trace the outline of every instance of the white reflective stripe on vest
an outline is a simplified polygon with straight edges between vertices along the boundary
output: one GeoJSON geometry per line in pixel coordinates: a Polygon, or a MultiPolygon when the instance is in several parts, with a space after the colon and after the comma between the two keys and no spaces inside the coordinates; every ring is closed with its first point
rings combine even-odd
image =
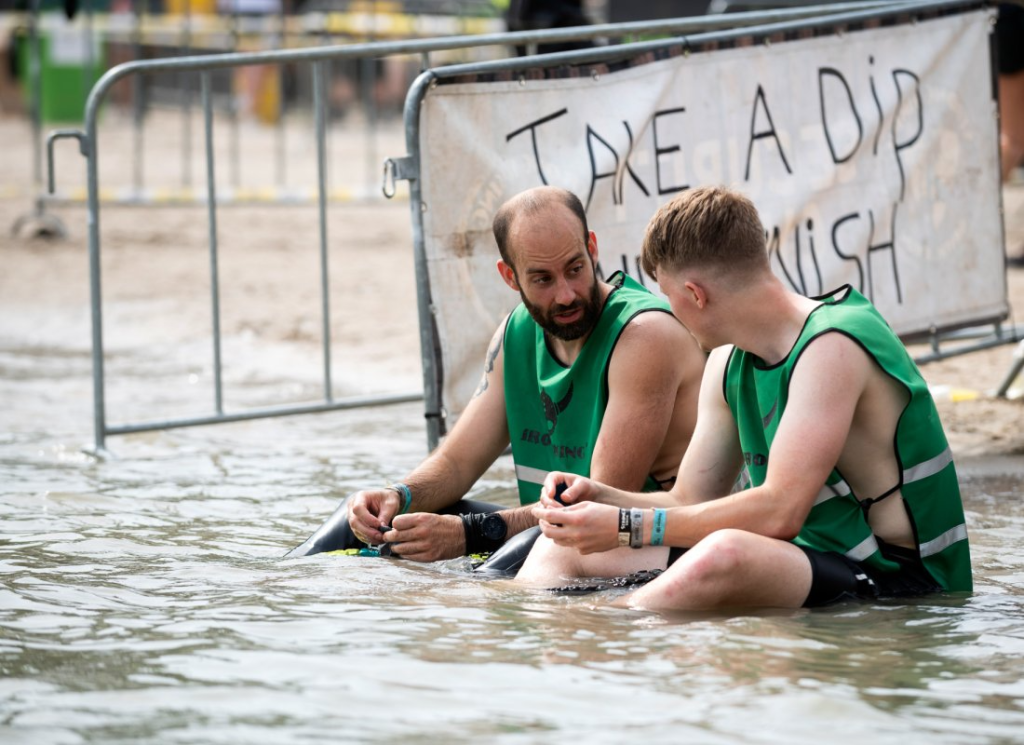
{"type": "Polygon", "coordinates": [[[836,497],[845,496],[850,495],[852,490],[845,480],[840,480],[834,484],[826,485],[819,491],[814,504],[817,505],[836,497]]]}
{"type": "Polygon", "coordinates": [[[844,555],[854,561],[860,562],[866,559],[879,549],[875,537],[871,535],[844,555]]]}
{"type": "Polygon", "coordinates": [[[731,493],[737,493],[746,489],[751,485],[752,481],[750,477],[749,472],[746,466],[744,466],[733,485],[731,493]]]}
{"type": "Polygon", "coordinates": [[[937,473],[947,466],[952,460],[952,454],[951,450],[948,446],[945,450],[935,457],[904,470],[903,475],[903,483],[906,484],[922,480],[937,473]]]}
{"type": "Polygon", "coordinates": [[[515,467],[517,479],[526,482],[542,485],[549,472],[539,469],[517,464],[515,467]]]}
{"type": "Polygon", "coordinates": [[[937,537],[920,545],[920,554],[922,558],[939,553],[956,542],[967,539],[967,530],[965,524],[961,524],[948,530],[937,537]]]}

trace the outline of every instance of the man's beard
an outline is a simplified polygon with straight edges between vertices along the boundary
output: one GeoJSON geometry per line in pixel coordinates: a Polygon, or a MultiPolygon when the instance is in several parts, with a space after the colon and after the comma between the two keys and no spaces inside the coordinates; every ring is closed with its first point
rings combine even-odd
{"type": "Polygon", "coordinates": [[[568,305],[554,305],[547,314],[527,299],[524,293],[520,290],[521,299],[531,316],[539,326],[552,336],[563,341],[573,341],[589,333],[596,324],[601,312],[601,300],[598,280],[595,275],[589,298],[585,299],[579,299],[568,305]],[[554,320],[554,314],[572,311],[578,308],[582,308],[583,312],[580,318],[571,324],[561,324],[554,320]]]}

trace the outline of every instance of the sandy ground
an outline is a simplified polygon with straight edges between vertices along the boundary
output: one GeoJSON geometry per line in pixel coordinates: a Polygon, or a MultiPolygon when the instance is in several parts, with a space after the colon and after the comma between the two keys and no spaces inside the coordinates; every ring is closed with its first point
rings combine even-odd
{"type": "MultiPolygon", "coordinates": [[[[260,375],[293,379],[292,396],[317,396],[322,380],[318,218],[315,206],[231,206],[218,211],[221,323],[224,336],[226,384],[243,382],[260,375]]],[[[170,356],[169,364],[190,372],[191,381],[210,375],[210,290],[206,208],[193,206],[111,207],[101,209],[105,334],[110,366],[116,371],[120,357],[133,358],[141,348],[170,356]]],[[[334,342],[332,365],[335,396],[421,389],[419,349],[409,203],[400,199],[332,203],[328,212],[331,332],[334,342]]],[[[0,136],[5,144],[0,159],[0,261],[0,341],[7,349],[23,346],[84,352],[90,348],[86,214],[82,204],[47,207],[68,227],[67,240],[9,236],[10,225],[31,208],[27,187],[31,182],[29,131],[22,120],[0,119],[0,136]]],[[[1024,377],[1014,383],[1015,400],[995,399],[990,396],[1009,371],[1015,344],[924,365],[925,376],[938,393],[940,412],[957,456],[1014,456],[1024,468],[1024,377]]],[[[1024,252],[1024,182],[1003,189],[1008,252],[1024,252]]],[[[149,183],[179,179],[180,158],[160,158],[160,148],[174,144],[158,131],[146,137],[149,183]]],[[[371,180],[361,165],[367,161],[359,140],[337,135],[331,161],[348,167],[355,184],[371,180]]],[[[58,174],[63,189],[82,185],[82,162],[70,144],[60,155],[58,174]]],[[[289,134],[289,171],[309,175],[312,150],[307,139],[289,134]]],[[[1024,269],[1009,269],[1007,279],[1014,320],[1024,330],[1024,269]]],[[[400,125],[391,121],[376,133],[380,157],[404,155],[400,125]]],[[[266,162],[248,163],[247,183],[268,184],[273,171],[266,162]]],[[[130,183],[131,166],[104,154],[113,182],[130,183]]],[[[115,142],[102,152],[118,151],[115,142]]]]}

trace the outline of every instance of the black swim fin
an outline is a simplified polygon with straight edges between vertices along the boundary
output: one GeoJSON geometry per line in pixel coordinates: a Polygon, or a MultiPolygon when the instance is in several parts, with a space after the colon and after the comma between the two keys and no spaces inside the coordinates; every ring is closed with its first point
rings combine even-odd
{"type": "Polygon", "coordinates": [[[301,544],[287,553],[284,558],[294,558],[312,555],[324,552],[356,548],[361,548],[365,546],[354,534],[349,526],[347,502],[347,497],[339,505],[331,516],[311,535],[301,544]]]}

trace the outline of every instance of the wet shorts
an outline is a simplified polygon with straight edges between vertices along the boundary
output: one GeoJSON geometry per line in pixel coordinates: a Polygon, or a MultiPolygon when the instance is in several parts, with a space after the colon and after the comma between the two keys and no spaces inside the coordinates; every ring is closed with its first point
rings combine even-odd
{"type": "Polygon", "coordinates": [[[870,570],[841,554],[833,552],[824,552],[800,546],[810,561],[812,572],[812,586],[803,607],[817,607],[845,600],[857,599],[868,600],[920,596],[943,590],[926,570],[916,552],[879,541],[882,556],[899,564],[900,570],[893,572],[881,572],[870,570]]]}

